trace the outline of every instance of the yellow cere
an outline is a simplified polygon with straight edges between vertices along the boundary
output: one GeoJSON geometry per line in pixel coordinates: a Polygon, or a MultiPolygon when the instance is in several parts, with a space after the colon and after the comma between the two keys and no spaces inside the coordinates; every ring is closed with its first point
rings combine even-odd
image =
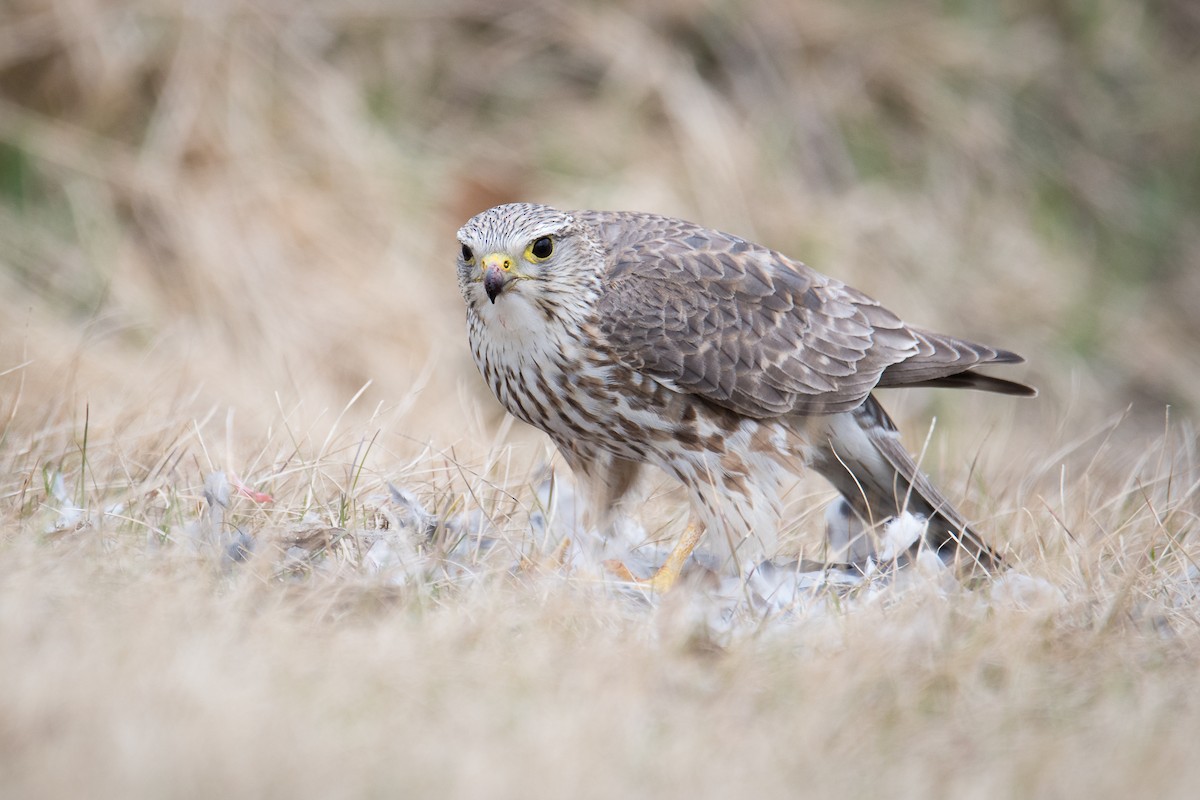
{"type": "Polygon", "coordinates": [[[481,270],[487,270],[490,266],[495,266],[506,271],[512,270],[513,265],[512,260],[508,255],[498,252],[494,252],[484,257],[481,261],[481,270]]]}

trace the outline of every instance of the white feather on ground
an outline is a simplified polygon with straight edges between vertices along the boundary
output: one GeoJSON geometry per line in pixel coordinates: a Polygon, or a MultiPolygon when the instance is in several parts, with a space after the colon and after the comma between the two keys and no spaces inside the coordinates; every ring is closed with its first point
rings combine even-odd
{"type": "MultiPolygon", "coordinates": [[[[478,508],[441,517],[428,510],[414,492],[389,484],[387,494],[368,498],[370,525],[351,529],[334,528],[310,516],[280,535],[273,548],[258,546],[238,530],[224,525],[229,486],[223,473],[212,473],[206,481],[206,505],[199,518],[186,525],[189,540],[202,540],[226,567],[254,553],[271,559],[275,575],[299,580],[312,573],[331,573],[338,567],[381,578],[394,586],[465,586],[498,573],[556,575],[593,586],[626,603],[631,610],[668,613],[681,617],[685,629],[702,631],[707,639],[719,642],[743,632],[761,631],[764,625],[784,625],[822,615],[832,607],[879,602],[916,589],[937,596],[968,592],[934,553],[923,551],[913,560],[905,555],[924,533],[925,520],[907,513],[887,523],[873,546],[857,531],[850,551],[855,560],[816,568],[807,562],[766,560],[739,577],[720,574],[712,558],[701,548],[688,560],[680,587],[664,597],[616,578],[603,563],[618,558],[635,574],[650,575],[668,557],[668,547],[646,543],[647,532],[631,519],[620,520],[608,536],[582,525],[573,484],[552,475],[536,487],[534,503],[523,535],[494,523],[478,508]]],[[[1020,606],[1064,604],[1062,591],[1043,580],[1010,571],[992,580],[985,591],[971,593],[979,602],[1020,606]]]]}

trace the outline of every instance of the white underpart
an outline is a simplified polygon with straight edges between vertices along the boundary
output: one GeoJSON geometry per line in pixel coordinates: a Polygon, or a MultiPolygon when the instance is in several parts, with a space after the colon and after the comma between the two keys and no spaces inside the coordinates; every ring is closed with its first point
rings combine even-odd
{"type": "Polygon", "coordinates": [[[780,423],[763,423],[746,419],[733,434],[725,437],[727,450],[739,452],[743,457],[748,470],[738,490],[728,486],[734,476],[726,476],[720,454],[708,452],[697,458],[669,460],[657,465],[694,489],[693,507],[706,532],[704,544],[724,565],[728,572],[743,572],[776,552],[783,509],[781,497],[788,484],[794,480],[795,473],[775,455],[763,452],[751,452],[750,441],[757,428],[765,424],[777,429],[774,434],[783,440],[787,436],[780,423]]]}
{"type": "MultiPolygon", "coordinates": [[[[544,315],[523,295],[518,281],[517,285],[512,285],[493,303],[485,299],[476,309],[482,324],[479,334],[483,345],[493,363],[523,371],[549,366],[555,363],[569,341],[559,326],[548,326],[544,315]]],[[[481,371],[485,364],[479,363],[481,371]]],[[[472,339],[477,334],[472,330],[472,339]]]]}

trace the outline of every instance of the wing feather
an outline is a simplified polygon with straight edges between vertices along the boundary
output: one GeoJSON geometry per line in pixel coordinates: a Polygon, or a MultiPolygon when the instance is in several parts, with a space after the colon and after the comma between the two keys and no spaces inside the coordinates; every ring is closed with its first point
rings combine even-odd
{"type": "Polygon", "coordinates": [[[857,408],[876,386],[947,385],[1003,390],[1024,386],[1000,379],[956,377],[981,364],[1019,362],[1015,354],[910,327],[872,298],[774,251],[732,236],[675,219],[632,213],[575,212],[604,239],[609,256],[598,306],[600,328],[615,356],[626,365],[748,417],[764,418],[790,413],[832,413],[857,408]]]}

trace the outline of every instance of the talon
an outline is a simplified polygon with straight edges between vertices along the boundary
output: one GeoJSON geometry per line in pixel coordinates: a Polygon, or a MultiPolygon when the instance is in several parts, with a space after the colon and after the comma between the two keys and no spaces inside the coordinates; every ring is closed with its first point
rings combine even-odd
{"type": "Polygon", "coordinates": [[[702,532],[696,525],[689,525],[687,529],[661,567],[649,578],[644,579],[635,577],[625,564],[618,560],[606,560],[603,566],[620,579],[648,589],[657,593],[666,593],[677,583],[684,565],[699,541],[702,532]]]}
{"type": "Polygon", "coordinates": [[[602,566],[620,580],[633,583],[642,583],[645,579],[640,579],[633,575],[626,565],[621,561],[617,559],[610,559],[603,562],[602,566]]]}

